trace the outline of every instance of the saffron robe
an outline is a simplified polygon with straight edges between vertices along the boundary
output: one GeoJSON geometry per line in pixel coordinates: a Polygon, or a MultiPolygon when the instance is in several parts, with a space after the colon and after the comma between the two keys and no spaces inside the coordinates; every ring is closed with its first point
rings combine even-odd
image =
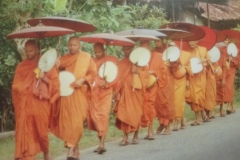
{"type": "Polygon", "coordinates": [[[37,60],[33,60],[25,59],[18,65],[16,69],[12,86],[12,99],[14,107],[15,117],[16,122],[15,131],[15,159],[27,160],[31,159],[35,159],[35,155],[41,152],[49,152],[49,142],[48,138],[49,124],[49,118],[50,110],[51,106],[59,95],[59,83],[58,72],[56,68],[54,67],[48,72],[44,74],[49,80],[49,84],[45,84],[42,80],[39,83],[38,87],[45,85],[47,90],[43,90],[45,94],[49,95],[49,99],[41,99],[34,94],[33,93],[33,89],[36,88],[36,83],[37,79],[34,71],[38,66],[39,57],[37,60]]]}
{"type": "Polygon", "coordinates": [[[185,94],[186,90],[187,76],[192,75],[191,69],[190,66],[190,59],[191,55],[189,52],[185,51],[182,50],[180,54],[180,58],[179,58],[181,66],[184,66],[187,72],[186,71],[186,75],[179,79],[178,79],[173,76],[174,92],[174,101],[175,115],[175,119],[180,120],[182,119],[184,115],[185,105],[185,94]]]}
{"type": "MultiPolygon", "coordinates": [[[[205,102],[206,90],[206,71],[205,66],[202,71],[198,73],[194,74],[190,77],[189,81],[190,93],[190,100],[187,100],[187,102],[191,105],[191,109],[195,112],[200,111],[203,109],[204,109],[206,101],[205,102]]],[[[206,59],[208,64],[210,64],[211,63],[206,49],[205,47],[197,46],[197,47],[189,51],[191,53],[191,57],[196,57],[202,60],[206,59]]]]}
{"type": "MultiPolygon", "coordinates": [[[[96,79],[95,80],[95,84],[93,88],[92,106],[91,104],[88,111],[88,129],[90,130],[94,130],[98,132],[98,136],[105,136],[107,132],[109,124],[110,108],[111,110],[112,103],[113,91],[113,87],[116,81],[109,83],[106,82],[106,86],[105,87],[101,87],[101,81],[105,81],[98,75],[96,79]]],[[[93,59],[97,66],[97,70],[99,70],[100,66],[104,63],[108,61],[110,61],[116,64],[116,66],[118,61],[117,58],[113,56],[109,56],[105,55],[104,57],[99,58],[95,58],[93,59]]]]}
{"type": "Polygon", "coordinates": [[[137,67],[139,77],[143,88],[141,89],[137,89],[133,87],[133,74],[131,70],[133,64],[130,61],[128,57],[124,57],[118,64],[118,66],[119,72],[116,87],[114,89],[114,94],[117,98],[120,94],[120,99],[115,98],[114,112],[116,119],[116,120],[115,124],[117,128],[121,130],[125,133],[130,133],[138,130],[140,126],[142,114],[143,114],[143,107],[142,109],[143,101],[143,91],[145,90],[145,86],[148,75],[148,70],[144,67],[137,67]]]}
{"type": "Polygon", "coordinates": [[[175,116],[174,103],[174,93],[173,78],[168,67],[162,60],[162,53],[157,53],[158,58],[157,59],[161,65],[161,66],[158,72],[158,83],[157,81],[158,88],[157,90],[155,103],[156,115],[158,119],[161,124],[167,125],[173,120],[175,116]]]}
{"type": "Polygon", "coordinates": [[[92,59],[90,54],[80,51],[79,53],[73,54],[67,54],[63,55],[60,59],[60,64],[59,68],[69,72],[73,73],[77,81],[82,78],[85,78],[87,82],[82,85],[81,87],[75,88],[73,93],[68,96],[62,96],[58,99],[57,104],[53,108],[51,112],[51,121],[50,128],[52,133],[56,136],[65,141],[65,147],[72,147],[77,145],[82,135],[83,131],[83,124],[86,119],[87,115],[87,110],[89,106],[89,100],[91,100],[91,91],[92,85],[97,73],[96,65],[92,59]]]}

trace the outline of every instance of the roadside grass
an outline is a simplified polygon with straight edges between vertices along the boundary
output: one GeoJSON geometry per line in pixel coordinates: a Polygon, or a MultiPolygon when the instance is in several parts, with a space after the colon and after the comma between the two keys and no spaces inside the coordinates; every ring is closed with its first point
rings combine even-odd
{"type": "MultiPolygon", "coordinates": [[[[14,159],[14,149],[15,151],[14,137],[10,137],[6,138],[0,139],[0,160],[9,160],[14,159]]],[[[50,144],[50,151],[52,156],[56,158],[57,157],[61,155],[65,155],[67,154],[67,150],[64,146],[64,142],[59,139],[52,134],[50,132],[49,136],[50,144]]],[[[80,149],[88,148],[97,145],[99,141],[97,137],[97,133],[93,131],[89,131],[86,127],[82,138],[81,139],[79,146],[80,146],[80,149]]],[[[108,142],[118,140],[120,141],[123,135],[123,133],[117,129],[114,125],[114,119],[113,115],[111,115],[109,129],[108,128],[108,133],[106,138],[106,142],[108,142]]],[[[185,111],[185,116],[188,122],[193,120],[195,115],[194,114],[191,110],[190,106],[186,104],[185,111]]],[[[234,99],[234,105],[236,109],[240,108],[240,91],[236,91],[234,99]]],[[[143,134],[147,132],[147,128],[141,128],[140,130],[140,134],[143,134]]],[[[154,124],[153,126],[156,131],[157,126],[159,125],[157,119],[155,119],[154,124]]],[[[217,117],[219,113],[219,106],[215,106],[215,113],[217,117]]],[[[42,154],[37,155],[37,160],[42,160],[43,158],[42,154]]],[[[130,137],[131,139],[131,134],[130,137]]]]}

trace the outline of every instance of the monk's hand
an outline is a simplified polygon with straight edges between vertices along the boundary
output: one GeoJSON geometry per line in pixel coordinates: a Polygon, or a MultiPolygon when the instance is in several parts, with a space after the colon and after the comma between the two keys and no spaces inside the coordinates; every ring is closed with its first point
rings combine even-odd
{"type": "Polygon", "coordinates": [[[103,80],[101,81],[100,82],[100,87],[102,88],[106,88],[106,82],[107,81],[103,80]]]}
{"type": "Polygon", "coordinates": [[[38,78],[41,79],[45,78],[44,77],[44,72],[42,71],[40,71],[39,76],[38,78]]]}
{"type": "Polygon", "coordinates": [[[148,74],[154,74],[156,72],[152,70],[147,71],[150,73],[148,74]]]}
{"type": "Polygon", "coordinates": [[[86,80],[85,78],[80,78],[82,79],[77,80],[70,84],[70,85],[72,88],[76,88],[82,86],[83,84],[86,80]]]}
{"type": "Polygon", "coordinates": [[[115,98],[116,101],[119,101],[120,99],[120,94],[117,94],[115,98]]]}
{"type": "Polygon", "coordinates": [[[58,58],[55,63],[55,65],[58,69],[60,65],[60,59],[58,58]]]}
{"type": "Polygon", "coordinates": [[[222,86],[225,86],[226,82],[225,79],[222,79],[222,86]]]}
{"type": "Polygon", "coordinates": [[[188,80],[186,83],[186,89],[189,89],[190,88],[190,84],[188,80]]]}
{"type": "Polygon", "coordinates": [[[134,64],[132,67],[132,73],[138,74],[137,68],[134,64]]]}
{"type": "Polygon", "coordinates": [[[208,64],[206,59],[203,59],[201,62],[204,67],[206,67],[208,64]]]}

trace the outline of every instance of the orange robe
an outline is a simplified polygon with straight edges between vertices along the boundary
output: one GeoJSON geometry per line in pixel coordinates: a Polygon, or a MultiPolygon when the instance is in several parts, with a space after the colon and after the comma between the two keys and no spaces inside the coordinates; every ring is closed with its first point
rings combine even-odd
{"type": "Polygon", "coordinates": [[[226,66],[227,52],[226,47],[220,47],[219,49],[221,53],[219,61],[217,62],[219,67],[221,67],[222,71],[222,76],[218,77],[216,77],[216,100],[217,104],[222,104],[223,102],[223,97],[224,87],[222,85],[222,80],[226,78],[226,74],[227,70],[226,66]]]}
{"type": "Polygon", "coordinates": [[[12,99],[14,106],[15,118],[16,122],[15,131],[15,148],[16,146],[15,155],[15,159],[28,160],[35,159],[35,155],[41,152],[49,152],[49,147],[48,132],[50,107],[54,101],[53,97],[59,97],[59,85],[58,72],[56,68],[52,68],[49,72],[45,73],[45,76],[50,80],[48,85],[41,81],[40,82],[37,89],[40,89],[46,94],[50,97],[41,99],[34,94],[33,95],[33,91],[36,87],[37,80],[36,75],[34,71],[38,66],[38,61],[25,59],[19,64],[16,69],[12,86],[12,99]],[[45,86],[45,90],[38,87],[45,86]]]}
{"type": "Polygon", "coordinates": [[[167,125],[175,118],[174,101],[174,93],[173,78],[170,72],[170,70],[162,60],[162,54],[160,53],[156,53],[156,58],[158,62],[159,66],[158,75],[158,80],[157,84],[158,86],[155,103],[156,114],[158,119],[161,124],[167,125]]]}
{"type": "Polygon", "coordinates": [[[69,72],[73,73],[77,81],[81,78],[85,78],[87,82],[80,87],[74,89],[74,91],[71,95],[67,96],[61,96],[57,102],[56,106],[52,109],[51,116],[52,117],[50,127],[52,133],[61,139],[65,141],[65,147],[72,147],[78,144],[83,132],[83,124],[86,119],[87,115],[87,110],[89,106],[89,101],[91,97],[91,86],[97,73],[96,65],[92,59],[90,54],[81,51],[81,52],[74,54],[67,54],[63,55],[60,59],[60,64],[59,68],[69,72]]]}
{"type": "Polygon", "coordinates": [[[185,94],[186,90],[187,76],[192,75],[190,67],[190,60],[191,54],[189,52],[185,51],[182,50],[180,56],[180,60],[181,66],[184,66],[187,72],[185,76],[179,79],[178,79],[173,76],[174,80],[173,79],[174,87],[174,99],[175,115],[175,119],[180,120],[183,118],[185,106],[185,94]]]}
{"type": "MultiPolygon", "coordinates": [[[[100,85],[102,81],[105,81],[103,79],[99,77],[99,74],[95,80],[95,84],[93,88],[93,98],[92,96],[93,103],[90,107],[88,111],[88,129],[90,130],[94,130],[98,132],[98,136],[105,136],[107,132],[109,124],[109,121],[110,111],[112,103],[113,87],[115,81],[111,83],[107,83],[106,87],[102,88],[100,85]]],[[[100,59],[96,58],[93,59],[97,66],[97,70],[99,70],[100,66],[107,61],[111,61],[117,65],[117,58],[113,56],[105,56],[101,58],[100,59]]]]}
{"type": "MultiPolygon", "coordinates": [[[[206,70],[205,67],[202,71],[190,77],[189,81],[190,93],[190,98],[187,102],[191,105],[191,109],[195,112],[200,111],[203,109],[204,109],[206,101],[205,102],[206,90],[206,70]]],[[[206,59],[210,64],[210,60],[207,51],[205,47],[197,46],[197,47],[189,51],[191,53],[191,57],[196,57],[200,59],[201,60],[206,59]]]]}
{"type": "Polygon", "coordinates": [[[120,99],[116,101],[115,102],[114,111],[116,119],[116,120],[115,124],[117,128],[121,130],[125,133],[128,133],[133,132],[139,129],[143,112],[142,106],[143,104],[143,96],[144,84],[146,84],[146,81],[148,74],[147,70],[144,70],[144,66],[143,68],[137,68],[139,73],[139,76],[141,80],[143,87],[143,89],[133,89],[133,73],[131,72],[132,64],[127,56],[118,63],[118,67],[119,71],[118,76],[116,87],[114,89],[114,93],[116,97],[120,94],[120,99]]]}
{"type": "Polygon", "coordinates": [[[239,58],[238,56],[234,58],[233,58],[230,63],[230,69],[226,71],[226,76],[225,78],[226,82],[224,87],[223,88],[223,102],[228,103],[228,102],[232,102],[234,97],[234,83],[235,79],[236,71],[239,65],[239,58]]]}
{"type": "Polygon", "coordinates": [[[207,81],[206,82],[206,90],[205,109],[210,110],[208,111],[212,111],[215,108],[216,104],[216,79],[214,71],[214,66],[210,65],[210,66],[206,68],[207,73],[206,74],[207,81]]]}
{"type": "MultiPolygon", "coordinates": [[[[144,92],[143,110],[143,114],[141,122],[141,126],[143,127],[147,127],[151,124],[152,124],[154,119],[156,116],[155,104],[156,98],[156,93],[158,89],[157,81],[154,85],[147,89],[146,90],[145,94],[144,92]]],[[[160,54],[154,51],[152,51],[151,56],[150,63],[149,61],[148,68],[149,70],[154,71],[153,75],[157,78],[161,76],[159,70],[161,70],[162,64],[163,66],[163,61],[161,61],[161,57],[160,54]]]]}

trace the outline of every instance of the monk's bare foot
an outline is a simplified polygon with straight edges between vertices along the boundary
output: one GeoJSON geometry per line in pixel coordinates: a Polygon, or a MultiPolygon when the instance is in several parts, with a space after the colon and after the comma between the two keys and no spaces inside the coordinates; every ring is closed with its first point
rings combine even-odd
{"type": "Polygon", "coordinates": [[[164,125],[160,125],[157,129],[156,135],[157,134],[161,134],[161,133],[165,127],[164,125]]]}
{"type": "Polygon", "coordinates": [[[171,133],[170,129],[165,129],[165,132],[164,130],[163,135],[170,135],[171,133]]]}
{"type": "Polygon", "coordinates": [[[133,138],[132,143],[133,144],[139,144],[139,142],[140,142],[138,138],[133,138]]]}
{"type": "Polygon", "coordinates": [[[128,136],[129,135],[125,134],[122,140],[119,144],[121,146],[125,146],[129,144],[128,137],[128,136]]]}
{"type": "Polygon", "coordinates": [[[186,127],[186,118],[184,118],[181,120],[181,124],[180,129],[185,129],[186,127]]]}
{"type": "Polygon", "coordinates": [[[44,160],[53,160],[53,159],[49,153],[44,153],[44,160]]]}
{"type": "Polygon", "coordinates": [[[75,158],[74,151],[75,150],[74,147],[70,147],[68,150],[67,159],[74,158],[75,158]]]}

